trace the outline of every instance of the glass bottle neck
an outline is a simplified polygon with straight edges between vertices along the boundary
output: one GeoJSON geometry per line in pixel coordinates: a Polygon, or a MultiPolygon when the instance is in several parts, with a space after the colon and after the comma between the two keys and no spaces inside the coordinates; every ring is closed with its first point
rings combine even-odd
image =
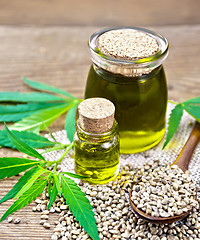
{"type": "Polygon", "coordinates": [[[118,133],[118,124],[116,120],[114,120],[113,125],[113,126],[110,130],[110,131],[102,133],[93,133],[85,131],[80,125],[79,121],[78,119],[76,126],[76,130],[79,136],[80,135],[84,136],[84,138],[93,139],[104,139],[104,140],[114,136],[118,133]]]}

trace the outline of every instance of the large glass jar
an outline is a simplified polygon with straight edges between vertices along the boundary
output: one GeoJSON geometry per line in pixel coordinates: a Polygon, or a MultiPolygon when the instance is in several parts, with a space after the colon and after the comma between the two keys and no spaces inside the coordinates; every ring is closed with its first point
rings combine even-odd
{"type": "Polygon", "coordinates": [[[165,75],[162,63],[168,55],[168,43],[166,39],[160,35],[146,29],[133,27],[135,28],[112,28],[103,30],[93,34],[90,38],[89,43],[90,50],[93,63],[90,69],[85,91],[85,98],[98,97],[103,97],[108,99],[113,102],[116,108],[116,112],[115,117],[119,125],[120,145],[120,153],[133,153],[143,151],[152,147],[158,143],[163,138],[165,130],[165,119],[167,103],[167,88],[165,75]],[[122,30],[125,29],[129,29],[146,34],[156,40],[158,47],[158,49],[154,55],[136,59],[121,59],[111,56],[106,55],[105,53],[101,52],[98,46],[98,40],[101,35],[109,31],[122,30]]]}

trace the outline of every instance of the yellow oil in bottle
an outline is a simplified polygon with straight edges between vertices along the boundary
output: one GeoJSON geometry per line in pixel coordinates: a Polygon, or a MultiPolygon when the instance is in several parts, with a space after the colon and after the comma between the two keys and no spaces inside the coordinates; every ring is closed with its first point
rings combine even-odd
{"type": "Polygon", "coordinates": [[[76,131],[74,137],[74,149],[75,171],[77,174],[87,177],[83,180],[95,184],[103,184],[108,182],[114,179],[117,175],[119,171],[119,142],[118,125],[114,118],[115,107],[109,100],[101,98],[92,98],[85,100],[79,104],[78,110],[79,114],[79,118],[76,125],[76,131]]]}

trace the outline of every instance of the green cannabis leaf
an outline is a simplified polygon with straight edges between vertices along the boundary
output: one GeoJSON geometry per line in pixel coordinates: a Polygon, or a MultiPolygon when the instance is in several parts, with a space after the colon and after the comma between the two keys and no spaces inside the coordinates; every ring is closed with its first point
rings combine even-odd
{"type": "Polygon", "coordinates": [[[39,111],[43,109],[44,109],[60,105],[62,103],[45,103],[47,102],[39,103],[33,103],[32,102],[25,104],[7,105],[0,105],[0,122],[15,122],[21,120],[21,119],[39,111]]]}
{"type": "MultiPolygon", "coordinates": [[[[21,131],[11,130],[11,131],[16,137],[24,142],[33,148],[44,148],[48,147],[53,146],[60,143],[49,141],[48,139],[44,137],[31,132],[21,131]]],[[[6,130],[1,130],[0,133],[0,146],[9,147],[15,149],[17,148],[12,144],[12,143],[9,138],[7,133],[6,130]]]]}
{"type": "Polygon", "coordinates": [[[49,178],[48,187],[48,193],[50,199],[51,193],[51,186],[52,188],[51,181],[51,177],[49,178]]]}
{"type": "Polygon", "coordinates": [[[58,176],[54,173],[53,175],[55,184],[56,186],[57,191],[60,197],[61,197],[61,190],[60,183],[59,176],[58,176]]]}
{"type": "Polygon", "coordinates": [[[47,209],[48,210],[49,210],[55,200],[58,193],[57,186],[56,188],[56,183],[54,182],[52,189],[52,191],[50,195],[49,194],[50,200],[48,204],[47,209]]]}
{"type": "Polygon", "coordinates": [[[19,191],[26,183],[37,170],[39,170],[38,166],[35,166],[35,167],[27,171],[18,181],[8,193],[0,200],[0,204],[12,198],[14,198],[19,191]]]}
{"type": "Polygon", "coordinates": [[[8,178],[18,174],[21,172],[26,170],[30,168],[39,164],[40,162],[28,159],[22,158],[11,158],[3,157],[5,158],[0,158],[1,159],[0,164],[0,179],[2,179],[6,177],[8,178]]]}
{"type": "Polygon", "coordinates": [[[62,191],[66,200],[66,202],[69,206],[69,208],[73,213],[73,214],[76,218],[76,219],[80,224],[89,235],[92,239],[97,240],[99,239],[96,223],[96,221],[94,217],[94,212],[90,209],[92,209],[92,207],[89,203],[89,201],[84,194],[73,180],[62,175],[61,176],[61,181],[62,191]]]}
{"type": "Polygon", "coordinates": [[[177,104],[179,105],[176,105],[174,109],[172,111],[170,115],[168,126],[168,130],[166,140],[163,147],[164,149],[165,147],[174,135],[178,128],[181,118],[183,114],[183,109],[181,104],[177,104]]]}
{"type": "Polygon", "coordinates": [[[0,102],[60,102],[65,101],[65,98],[60,97],[53,95],[45,93],[40,93],[36,92],[32,93],[28,93],[10,92],[0,92],[0,102]]]}
{"type": "Polygon", "coordinates": [[[30,86],[31,87],[35,89],[42,90],[55,93],[60,94],[66,96],[70,98],[76,99],[78,98],[76,98],[67,92],[62,90],[63,89],[56,88],[52,86],[37,82],[28,80],[27,78],[23,78],[24,82],[30,86]]]}
{"type": "Polygon", "coordinates": [[[186,111],[191,115],[198,121],[200,122],[200,97],[196,97],[198,98],[193,98],[186,101],[182,103],[182,105],[185,111],[186,111]]]}
{"type": "Polygon", "coordinates": [[[66,116],[65,127],[67,133],[68,139],[69,137],[70,142],[73,142],[73,138],[75,131],[75,118],[77,109],[79,102],[80,101],[76,102],[75,102],[74,106],[69,110],[66,116]]]}
{"type": "Polygon", "coordinates": [[[51,124],[62,114],[67,111],[70,107],[70,103],[66,103],[56,107],[48,108],[44,110],[33,114],[29,116],[24,118],[20,121],[11,126],[10,129],[15,130],[24,131],[28,131],[36,133],[36,134],[45,129],[51,124]]]}
{"type": "Polygon", "coordinates": [[[92,208],[86,196],[72,179],[61,174],[64,174],[74,178],[82,179],[83,177],[69,172],[59,173],[56,172],[57,166],[73,146],[73,143],[71,143],[60,158],[54,161],[46,161],[42,155],[14,135],[14,133],[9,130],[5,123],[6,132],[10,140],[14,147],[30,156],[40,159],[39,161],[22,158],[0,158],[0,180],[6,177],[8,178],[17,174],[23,171],[28,170],[18,181],[10,191],[0,200],[0,204],[10,199],[17,199],[9,209],[5,212],[0,221],[2,221],[11,214],[25,206],[41,194],[44,189],[48,184],[48,191],[50,199],[47,208],[50,208],[55,200],[57,195],[64,196],[69,207],[76,219],[93,240],[99,240],[96,222],[92,208]],[[54,165],[54,170],[53,171],[48,170],[48,166],[51,166],[54,165]],[[51,189],[52,182],[53,183],[52,192],[51,189]]]}
{"type": "Polygon", "coordinates": [[[183,113],[184,109],[186,111],[198,121],[200,122],[200,97],[196,97],[198,98],[192,98],[179,104],[177,103],[175,107],[172,111],[169,119],[167,133],[166,140],[163,146],[163,150],[172,138],[176,132],[179,126],[183,113]]]}
{"type": "Polygon", "coordinates": [[[47,173],[45,172],[49,171],[41,167],[38,171],[35,172],[25,184],[16,195],[14,198],[14,199],[17,198],[23,194],[30,188],[31,188],[31,187],[40,176],[42,176],[42,174],[47,173]]]}
{"type": "Polygon", "coordinates": [[[86,176],[82,176],[69,172],[63,172],[61,173],[69,176],[73,178],[84,179],[89,177],[86,176]]]}
{"type": "MultiPolygon", "coordinates": [[[[41,131],[47,129],[61,114],[67,113],[66,116],[65,128],[67,132],[67,135],[71,142],[73,141],[73,137],[75,130],[75,117],[78,104],[81,100],[73,96],[67,92],[61,89],[45,84],[39,82],[31,81],[24,77],[23,79],[26,84],[32,88],[41,91],[45,91],[50,93],[38,92],[27,93],[11,92],[0,92],[0,122],[15,122],[15,124],[10,127],[10,130],[16,130],[22,132],[20,139],[24,139],[25,131],[30,132],[37,134],[41,131]]],[[[13,144],[8,143],[8,141],[4,141],[2,140],[4,133],[0,133],[0,146],[9,147],[13,148],[13,144]]],[[[50,143],[42,144],[36,144],[34,141],[33,145],[29,142],[30,145],[35,148],[50,146],[50,143]]],[[[36,140],[36,136],[34,139],[36,140]]]]}
{"type": "Polygon", "coordinates": [[[40,179],[35,183],[17,200],[14,203],[5,213],[2,217],[1,220],[2,221],[8,216],[12,213],[20,209],[25,206],[29,203],[36,199],[36,197],[37,197],[42,193],[44,189],[47,184],[47,180],[41,179],[40,179]]]}
{"type": "Polygon", "coordinates": [[[11,142],[18,150],[30,156],[43,160],[45,160],[43,156],[36,151],[36,150],[32,148],[24,142],[19,139],[13,134],[11,132],[7,127],[6,123],[5,125],[6,131],[11,142]]]}

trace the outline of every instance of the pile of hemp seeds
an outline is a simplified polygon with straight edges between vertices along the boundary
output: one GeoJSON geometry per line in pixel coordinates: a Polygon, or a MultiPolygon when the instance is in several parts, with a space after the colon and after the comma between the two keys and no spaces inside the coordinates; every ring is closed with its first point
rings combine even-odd
{"type": "MultiPolygon", "coordinates": [[[[86,194],[92,206],[94,212],[100,239],[102,240],[115,239],[129,240],[133,239],[138,240],[187,240],[200,240],[200,215],[199,208],[200,200],[198,199],[188,217],[181,221],[170,224],[157,224],[149,223],[137,217],[130,207],[128,199],[128,195],[133,185],[145,175],[147,176],[157,168],[163,168],[163,164],[156,160],[154,161],[151,160],[143,166],[134,168],[129,164],[124,166],[116,180],[105,185],[91,185],[80,181],[79,185],[86,194]]],[[[33,208],[33,211],[41,211],[41,219],[40,223],[45,228],[54,228],[54,233],[50,239],[54,240],[60,239],[64,240],[73,239],[82,240],[91,239],[88,235],[75,219],[65,203],[64,197],[57,197],[53,205],[50,210],[46,210],[49,200],[47,188],[43,193],[40,199],[35,200],[37,206],[33,208]],[[51,226],[48,222],[49,216],[55,212],[59,212],[59,219],[55,222],[55,226],[51,226]]]]}
{"type": "Polygon", "coordinates": [[[198,208],[198,202],[196,199],[196,187],[192,180],[189,170],[184,173],[176,164],[171,166],[167,165],[152,170],[144,174],[139,182],[133,186],[132,196],[131,199],[136,207],[145,213],[153,217],[157,217],[166,218],[171,217],[182,214],[190,210],[194,207],[198,208]]]}

